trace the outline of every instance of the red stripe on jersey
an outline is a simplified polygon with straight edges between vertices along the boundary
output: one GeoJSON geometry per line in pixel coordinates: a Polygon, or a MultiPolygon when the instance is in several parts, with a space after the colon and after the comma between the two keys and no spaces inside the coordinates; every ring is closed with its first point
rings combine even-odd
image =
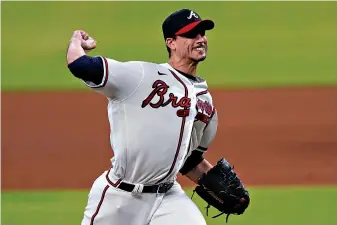
{"type": "Polygon", "coordinates": [[[195,118],[195,119],[200,121],[206,124],[208,124],[210,119],[211,118],[207,116],[199,112],[198,112],[195,118]]]}
{"type": "Polygon", "coordinates": [[[112,187],[117,187],[121,181],[121,179],[120,179],[116,181],[118,182],[114,183],[109,179],[109,175],[111,168],[110,168],[107,173],[106,175],[106,179],[110,185],[114,186],[112,187]]]}
{"type": "Polygon", "coordinates": [[[93,225],[95,217],[96,217],[99,212],[100,209],[102,204],[105,197],[106,192],[109,188],[109,185],[107,185],[104,189],[102,194],[101,197],[100,201],[97,207],[95,212],[92,216],[90,223],[90,225],[93,225]]]}
{"type": "Polygon", "coordinates": [[[209,117],[209,121],[208,122],[204,128],[204,131],[206,129],[212,119],[216,112],[216,108],[214,107],[213,106],[213,111],[211,116],[209,117]]]}
{"type": "MultiPolygon", "coordinates": [[[[169,172],[161,179],[156,183],[159,183],[169,176],[171,172],[172,172],[177,160],[177,158],[179,154],[180,149],[183,135],[185,126],[186,117],[182,117],[182,121],[181,125],[179,138],[177,147],[174,159],[170,168],[169,172]]],[[[185,97],[188,98],[188,89],[186,85],[174,72],[170,70],[170,71],[175,78],[184,86],[185,92],[185,97]]],[[[188,110],[188,108],[186,107],[183,109],[188,110]]]]}
{"type": "Polygon", "coordinates": [[[202,91],[196,94],[196,96],[204,95],[204,94],[208,93],[208,90],[203,90],[205,91],[202,91]]]}

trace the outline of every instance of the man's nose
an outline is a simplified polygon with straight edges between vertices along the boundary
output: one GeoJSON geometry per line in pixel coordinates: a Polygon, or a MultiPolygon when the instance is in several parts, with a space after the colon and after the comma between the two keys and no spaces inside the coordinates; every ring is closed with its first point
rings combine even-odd
{"type": "Polygon", "coordinates": [[[205,36],[200,35],[202,34],[198,34],[196,37],[197,43],[206,43],[206,39],[205,36]]]}

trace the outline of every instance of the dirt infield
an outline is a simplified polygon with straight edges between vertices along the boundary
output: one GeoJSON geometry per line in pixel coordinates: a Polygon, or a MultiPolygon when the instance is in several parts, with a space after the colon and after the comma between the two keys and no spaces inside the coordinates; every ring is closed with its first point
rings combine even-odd
{"type": "MultiPolygon", "coordinates": [[[[221,157],[225,157],[231,162],[247,185],[279,185],[302,184],[337,184],[337,88],[295,89],[243,90],[211,91],[218,111],[220,124],[217,135],[206,156],[213,163],[221,157]]],[[[109,128],[107,118],[106,106],[107,100],[102,96],[92,92],[82,92],[71,93],[52,92],[48,93],[2,93],[2,189],[45,189],[68,188],[86,188],[90,187],[94,179],[104,170],[108,168],[112,153],[109,142],[109,128]]],[[[179,180],[185,185],[192,185],[192,183],[179,176],[179,180]]]]}

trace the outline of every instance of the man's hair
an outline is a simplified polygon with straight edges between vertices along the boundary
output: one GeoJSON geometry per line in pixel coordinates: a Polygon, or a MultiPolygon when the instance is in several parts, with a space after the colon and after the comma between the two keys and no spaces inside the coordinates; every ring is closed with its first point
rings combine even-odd
{"type": "Polygon", "coordinates": [[[166,45],[167,50],[169,55],[169,59],[171,56],[171,49],[166,45]]]}
{"type": "MultiPolygon", "coordinates": [[[[167,45],[166,43],[166,47],[169,54],[169,59],[171,56],[171,50],[167,45]]],[[[174,37],[171,38],[174,39],[175,41],[176,37],[175,35],[174,37]]]]}

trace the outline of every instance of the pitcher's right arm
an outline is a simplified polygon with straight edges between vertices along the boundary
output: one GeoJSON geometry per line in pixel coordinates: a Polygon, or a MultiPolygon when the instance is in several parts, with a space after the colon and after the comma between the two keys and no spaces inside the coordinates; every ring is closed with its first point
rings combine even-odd
{"type": "Polygon", "coordinates": [[[125,62],[121,62],[101,56],[96,56],[94,57],[86,55],[86,52],[96,48],[96,42],[91,39],[85,31],[75,31],[73,35],[67,51],[67,62],[68,68],[73,75],[81,80],[89,87],[95,91],[104,95],[112,99],[121,101],[133,93],[143,78],[144,74],[144,69],[142,63],[134,61],[125,62]]]}

